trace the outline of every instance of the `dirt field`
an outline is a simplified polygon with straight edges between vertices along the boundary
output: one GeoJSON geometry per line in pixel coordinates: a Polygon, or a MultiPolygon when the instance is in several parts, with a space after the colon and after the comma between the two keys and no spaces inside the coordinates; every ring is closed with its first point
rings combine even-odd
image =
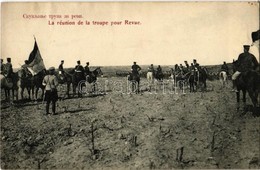
{"type": "MultiPolygon", "coordinates": [[[[11,106],[7,103],[3,102],[1,106],[1,168],[7,169],[18,168],[64,168],[68,169],[77,168],[95,169],[106,168],[116,169],[129,168],[145,169],[184,168],[260,168],[260,117],[254,117],[250,111],[244,113],[242,108],[237,112],[236,107],[235,93],[230,91],[230,86],[222,88],[219,81],[208,81],[207,92],[190,93],[186,90],[186,94],[179,92],[170,94],[170,84],[166,84],[165,90],[159,88],[151,93],[147,92],[146,80],[141,80],[141,94],[126,94],[126,79],[114,77],[109,79],[105,90],[105,78],[99,78],[101,91],[107,90],[107,94],[101,95],[93,95],[85,94],[83,98],[76,98],[66,99],[58,102],[58,115],[45,115],[45,106],[40,101],[36,103],[31,101],[26,103],[20,102],[11,106]]],[[[247,103],[252,104],[248,97],[247,103]]]]}

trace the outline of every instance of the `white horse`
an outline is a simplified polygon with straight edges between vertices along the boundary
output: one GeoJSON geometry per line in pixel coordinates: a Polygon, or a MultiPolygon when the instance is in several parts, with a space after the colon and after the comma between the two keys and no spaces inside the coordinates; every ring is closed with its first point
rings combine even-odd
{"type": "Polygon", "coordinates": [[[228,82],[227,76],[228,78],[227,73],[226,71],[221,71],[219,74],[219,79],[223,87],[225,87],[225,86],[228,82]]]}
{"type": "Polygon", "coordinates": [[[149,86],[149,91],[151,91],[151,87],[154,83],[154,73],[152,72],[147,72],[147,79],[149,86]]]}

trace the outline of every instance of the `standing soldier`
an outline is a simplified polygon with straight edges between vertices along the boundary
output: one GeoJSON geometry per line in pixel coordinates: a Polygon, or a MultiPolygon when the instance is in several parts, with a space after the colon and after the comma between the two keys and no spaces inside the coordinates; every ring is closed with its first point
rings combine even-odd
{"type": "Polygon", "coordinates": [[[242,53],[238,56],[237,65],[237,70],[232,76],[233,86],[233,90],[231,91],[236,91],[236,86],[235,81],[240,74],[251,70],[255,70],[258,66],[258,62],[256,58],[253,54],[249,53],[250,46],[248,45],[244,45],[244,53],[242,53]]]}
{"type": "Polygon", "coordinates": [[[11,62],[11,58],[7,58],[7,63],[5,65],[6,76],[7,78],[11,78],[12,74],[13,74],[13,70],[11,62]]]}
{"type": "Polygon", "coordinates": [[[140,66],[135,63],[137,62],[133,62],[132,69],[132,74],[139,75],[139,70],[140,72],[141,68],[140,66]]]}
{"type": "Polygon", "coordinates": [[[55,71],[55,69],[54,67],[50,67],[49,70],[49,75],[46,75],[44,78],[42,83],[45,87],[46,93],[45,91],[45,96],[44,100],[47,102],[46,105],[46,114],[49,114],[49,108],[51,101],[52,103],[52,114],[55,115],[56,113],[56,102],[58,99],[58,91],[57,93],[58,80],[56,76],[54,75],[55,71]]]}

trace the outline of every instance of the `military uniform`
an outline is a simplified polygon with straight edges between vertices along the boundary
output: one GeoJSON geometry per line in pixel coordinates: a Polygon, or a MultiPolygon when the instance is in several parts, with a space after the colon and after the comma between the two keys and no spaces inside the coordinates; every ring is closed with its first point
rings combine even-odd
{"type": "Polygon", "coordinates": [[[221,67],[221,71],[225,71],[227,74],[228,76],[229,74],[229,69],[227,65],[226,64],[225,62],[221,67]]]}
{"type": "Polygon", "coordinates": [[[232,76],[232,80],[236,80],[236,79],[240,74],[242,72],[246,72],[251,70],[255,70],[258,66],[258,61],[257,61],[255,56],[252,54],[248,52],[250,47],[250,46],[245,45],[247,46],[244,46],[244,47],[247,51],[243,53],[240,54],[237,61],[237,70],[232,76]]]}
{"type": "Polygon", "coordinates": [[[49,114],[49,106],[52,101],[52,111],[54,115],[56,112],[56,102],[58,99],[58,91],[57,93],[58,80],[56,76],[54,74],[55,68],[53,67],[49,68],[50,74],[45,76],[42,83],[45,87],[46,93],[45,91],[45,96],[44,100],[47,102],[46,105],[46,114],[49,114]]]}
{"type": "Polygon", "coordinates": [[[85,67],[85,72],[87,76],[91,74],[90,73],[89,63],[87,61],[87,65],[85,67]]]}
{"type": "Polygon", "coordinates": [[[11,78],[12,73],[13,75],[13,71],[12,64],[9,62],[5,64],[6,77],[11,78]]]}
{"type": "Polygon", "coordinates": [[[141,67],[135,63],[134,64],[133,66],[132,64],[132,73],[135,74],[139,75],[139,71],[141,70],[141,67]]]}
{"type": "Polygon", "coordinates": [[[64,74],[63,61],[59,66],[58,68],[59,72],[59,74],[64,74]]]}

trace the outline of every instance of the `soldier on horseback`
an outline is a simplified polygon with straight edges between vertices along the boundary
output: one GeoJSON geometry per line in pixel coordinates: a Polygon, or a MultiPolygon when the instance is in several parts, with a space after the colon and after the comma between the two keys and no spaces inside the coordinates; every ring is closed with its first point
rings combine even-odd
{"type": "Polygon", "coordinates": [[[225,71],[227,74],[228,76],[229,74],[229,69],[225,61],[224,61],[222,66],[221,67],[221,71],[225,71]]]}
{"type": "Polygon", "coordinates": [[[84,69],[85,69],[85,73],[88,80],[89,79],[91,72],[89,66],[89,62],[86,62],[86,65],[84,69]]]}
{"type": "Polygon", "coordinates": [[[78,59],[77,64],[75,67],[75,72],[78,73],[84,74],[85,71],[82,65],[81,64],[80,59],[79,61],[78,59]]]}
{"type": "Polygon", "coordinates": [[[3,59],[0,59],[1,65],[1,74],[5,73],[4,72],[4,68],[3,59]]]}
{"type": "Polygon", "coordinates": [[[64,60],[61,60],[61,63],[58,68],[60,76],[62,74],[64,74],[64,67],[63,69],[64,60]]]}
{"type": "Polygon", "coordinates": [[[256,58],[253,54],[249,53],[250,46],[248,45],[244,45],[244,52],[239,55],[236,64],[237,69],[233,75],[232,76],[233,86],[233,90],[231,91],[235,91],[237,92],[236,88],[236,84],[235,81],[241,73],[243,73],[247,72],[251,70],[255,70],[258,66],[258,62],[256,58]]]}
{"type": "Polygon", "coordinates": [[[5,65],[5,69],[6,75],[4,75],[8,78],[12,78],[13,70],[11,60],[11,58],[7,58],[7,63],[5,65]]]}

